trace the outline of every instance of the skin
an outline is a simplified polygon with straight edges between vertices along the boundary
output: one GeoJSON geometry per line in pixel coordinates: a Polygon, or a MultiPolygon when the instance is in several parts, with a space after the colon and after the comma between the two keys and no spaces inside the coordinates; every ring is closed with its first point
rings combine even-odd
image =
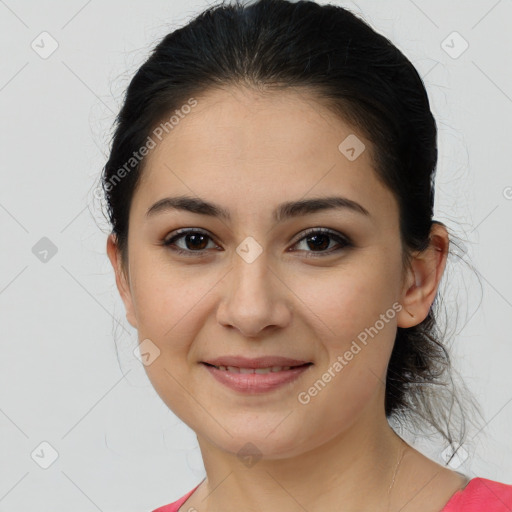
{"type": "Polygon", "coordinates": [[[150,339],[161,354],[145,368],[152,385],[169,408],[196,432],[208,477],[180,509],[206,512],[336,510],[342,502],[344,511],[389,510],[439,512],[450,497],[467,483],[467,479],[427,458],[394,434],[384,415],[384,380],[397,328],[419,324],[428,314],[445,267],[449,240],[444,225],[433,224],[430,248],[415,255],[410,268],[403,268],[397,203],[392,193],[378,179],[372,166],[371,142],[314,100],[313,95],[296,90],[264,94],[234,87],[202,94],[196,107],[148,154],[141,182],[134,195],[130,210],[127,267],[123,267],[114,234],[108,237],[107,250],[130,324],[138,330],[139,341],[150,339]],[[283,355],[315,363],[293,383],[262,395],[240,394],[215,381],[200,361],[225,355],[283,355]],[[306,406],[296,396],[311,387],[362,332],[396,303],[403,307],[306,406]],[[270,214],[280,202],[334,195],[344,196],[361,204],[370,212],[370,217],[346,210],[325,210],[275,224],[270,214]],[[185,194],[203,198],[230,211],[231,221],[171,209],[146,218],[146,210],[161,198],[185,194]],[[324,227],[349,237],[354,245],[329,253],[330,248],[341,247],[330,237],[319,251],[303,236],[306,228],[324,227]],[[161,244],[180,228],[198,228],[210,235],[203,242],[178,240],[174,243],[193,254],[188,258],[161,244]],[[346,158],[337,147],[349,134],[355,134],[367,147],[354,162],[346,158]],[[237,254],[236,248],[251,235],[264,251],[250,264],[237,254]],[[248,441],[256,446],[262,458],[249,468],[236,454],[248,441]]]}

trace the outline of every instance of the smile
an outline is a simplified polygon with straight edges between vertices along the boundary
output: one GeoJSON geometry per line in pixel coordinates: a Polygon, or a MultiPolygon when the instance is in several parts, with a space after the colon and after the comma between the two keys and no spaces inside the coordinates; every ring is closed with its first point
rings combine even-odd
{"type": "Polygon", "coordinates": [[[238,392],[253,394],[273,391],[283,386],[296,380],[301,375],[308,370],[312,363],[308,363],[298,366],[275,366],[263,368],[243,368],[231,366],[217,366],[206,363],[202,364],[214,378],[218,382],[231,389],[238,392]]]}

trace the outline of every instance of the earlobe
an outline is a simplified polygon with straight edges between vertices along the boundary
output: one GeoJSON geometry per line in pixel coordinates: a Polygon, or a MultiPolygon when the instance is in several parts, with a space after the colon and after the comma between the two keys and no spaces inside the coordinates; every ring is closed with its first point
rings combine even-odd
{"type": "Polygon", "coordinates": [[[422,322],[427,316],[434,300],[445,268],[448,253],[449,237],[446,228],[440,222],[432,225],[429,247],[424,251],[415,254],[411,260],[403,290],[401,304],[403,308],[397,316],[397,326],[405,328],[415,326],[422,322]]]}
{"type": "Polygon", "coordinates": [[[131,326],[137,329],[136,315],[135,317],[131,289],[126,274],[127,269],[124,269],[121,262],[121,256],[117,244],[115,235],[112,232],[107,239],[107,254],[114,270],[117,288],[125,306],[126,313],[126,317],[131,326]]]}

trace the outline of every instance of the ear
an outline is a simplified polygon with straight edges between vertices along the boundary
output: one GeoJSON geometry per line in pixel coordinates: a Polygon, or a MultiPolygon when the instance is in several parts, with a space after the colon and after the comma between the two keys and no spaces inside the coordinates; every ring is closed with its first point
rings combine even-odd
{"type": "Polygon", "coordinates": [[[126,312],[126,317],[129,323],[135,328],[137,328],[137,324],[133,304],[132,296],[130,287],[126,273],[129,269],[124,269],[121,259],[121,255],[117,243],[116,236],[112,233],[108,236],[107,243],[107,253],[114,270],[116,279],[116,285],[125,306],[126,312]]]}
{"type": "Polygon", "coordinates": [[[429,247],[424,251],[416,253],[413,257],[405,279],[400,303],[404,307],[397,315],[397,327],[407,328],[417,325],[425,319],[435,298],[446,264],[449,245],[449,237],[446,227],[441,223],[436,222],[432,224],[429,247]]]}

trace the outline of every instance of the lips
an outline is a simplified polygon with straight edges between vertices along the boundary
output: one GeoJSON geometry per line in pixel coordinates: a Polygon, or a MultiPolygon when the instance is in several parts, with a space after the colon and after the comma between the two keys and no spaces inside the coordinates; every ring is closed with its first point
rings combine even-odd
{"type": "MultiPolygon", "coordinates": [[[[218,367],[205,362],[202,365],[215,380],[234,391],[246,394],[256,394],[267,393],[290,386],[313,366],[311,362],[297,366],[287,367],[282,367],[277,371],[268,371],[268,368],[244,369],[230,366],[226,367],[222,366],[218,367]]],[[[288,387],[288,393],[292,388],[288,387]]]]}
{"type": "Polygon", "coordinates": [[[210,358],[201,362],[204,367],[215,380],[227,387],[239,393],[252,394],[268,393],[286,385],[290,386],[314,364],[310,361],[280,356],[266,356],[255,358],[249,358],[242,356],[223,356],[216,358],[210,358]]]}

